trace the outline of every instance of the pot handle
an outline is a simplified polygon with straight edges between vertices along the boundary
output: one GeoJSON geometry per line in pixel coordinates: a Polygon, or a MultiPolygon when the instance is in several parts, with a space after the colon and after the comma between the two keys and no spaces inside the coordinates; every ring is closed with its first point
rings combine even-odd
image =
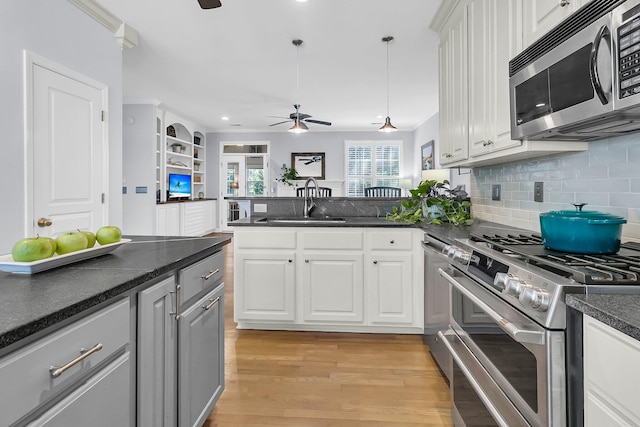
{"type": "Polygon", "coordinates": [[[586,220],[587,224],[598,225],[613,225],[626,224],[627,220],[621,217],[619,218],[595,219],[590,219],[586,220]]]}
{"type": "Polygon", "coordinates": [[[576,211],[582,211],[583,207],[587,205],[586,203],[572,203],[572,204],[576,209],[576,211]]]}

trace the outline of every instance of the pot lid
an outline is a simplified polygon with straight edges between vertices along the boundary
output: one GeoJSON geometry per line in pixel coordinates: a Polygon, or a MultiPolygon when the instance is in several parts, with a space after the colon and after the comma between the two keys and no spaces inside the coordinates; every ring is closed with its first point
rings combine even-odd
{"type": "Polygon", "coordinates": [[[540,213],[540,217],[547,218],[554,218],[575,221],[587,221],[591,222],[596,221],[600,223],[623,224],[628,221],[623,217],[616,215],[594,211],[561,210],[557,211],[553,211],[540,213]]]}

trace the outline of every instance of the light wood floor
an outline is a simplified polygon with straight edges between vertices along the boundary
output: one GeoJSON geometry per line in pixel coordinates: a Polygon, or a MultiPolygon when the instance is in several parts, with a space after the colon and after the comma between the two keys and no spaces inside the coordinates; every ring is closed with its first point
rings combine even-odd
{"type": "Polygon", "coordinates": [[[225,359],[226,379],[225,390],[203,427],[259,426],[451,426],[449,389],[419,335],[392,335],[236,330],[233,318],[233,246],[228,244],[225,248],[225,359]]]}

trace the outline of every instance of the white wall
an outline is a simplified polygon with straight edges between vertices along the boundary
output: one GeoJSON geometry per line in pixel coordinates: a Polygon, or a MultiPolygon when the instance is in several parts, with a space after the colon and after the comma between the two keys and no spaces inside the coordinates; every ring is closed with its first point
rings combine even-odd
{"type": "Polygon", "coordinates": [[[143,104],[129,104],[123,106],[123,182],[122,186],[127,188],[126,194],[122,194],[123,202],[123,218],[122,231],[126,234],[139,234],[154,235],[156,230],[156,147],[157,109],[155,105],[143,104]],[[147,193],[136,193],[136,187],[147,187],[147,193]]]}
{"type": "MultiPolygon", "coordinates": [[[[207,147],[207,161],[209,165],[219,165],[218,151],[220,141],[270,141],[270,175],[271,184],[281,173],[281,165],[285,164],[290,167],[292,152],[325,152],[325,180],[333,180],[344,181],[345,169],[345,153],[344,140],[403,140],[403,157],[402,172],[403,176],[413,175],[415,167],[414,133],[401,131],[388,134],[375,131],[367,132],[339,132],[317,131],[312,130],[304,134],[293,134],[288,132],[238,133],[210,133],[206,135],[207,147]]],[[[216,172],[215,183],[210,180],[215,178],[210,173],[207,179],[207,191],[210,197],[219,197],[218,175],[216,172]],[[213,195],[209,190],[214,190],[213,195]]]]}
{"type": "Polygon", "coordinates": [[[0,41],[0,115],[2,119],[2,163],[0,170],[0,253],[6,253],[10,251],[14,242],[23,237],[26,229],[24,203],[24,146],[23,58],[23,50],[25,49],[108,85],[109,89],[109,115],[108,119],[110,180],[108,197],[110,205],[109,214],[110,223],[120,225],[122,221],[121,179],[122,171],[122,57],[120,48],[111,32],[86,15],[66,0],[5,0],[0,3],[0,26],[2,33],[0,41]]]}

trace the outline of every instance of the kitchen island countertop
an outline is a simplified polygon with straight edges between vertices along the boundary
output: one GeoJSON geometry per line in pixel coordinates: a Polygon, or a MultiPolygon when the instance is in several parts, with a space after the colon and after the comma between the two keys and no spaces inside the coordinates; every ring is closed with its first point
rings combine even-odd
{"type": "Polygon", "coordinates": [[[640,295],[628,294],[571,294],[566,296],[566,302],[567,306],[571,307],[602,322],[623,333],[640,341],[640,309],[640,295]]]}
{"type": "Polygon", "coordinates": [[[229,237],[204,238],[192,237],[124,236],[133,240],[108,254],[76,263],[31,275],[25,275],[0,272],[0,353],[9,346],[26,338],[34,337],[41,331],[112,298],[125,293],[146,282],[199,260],[219,251],[231,241],[229,237]]]}

